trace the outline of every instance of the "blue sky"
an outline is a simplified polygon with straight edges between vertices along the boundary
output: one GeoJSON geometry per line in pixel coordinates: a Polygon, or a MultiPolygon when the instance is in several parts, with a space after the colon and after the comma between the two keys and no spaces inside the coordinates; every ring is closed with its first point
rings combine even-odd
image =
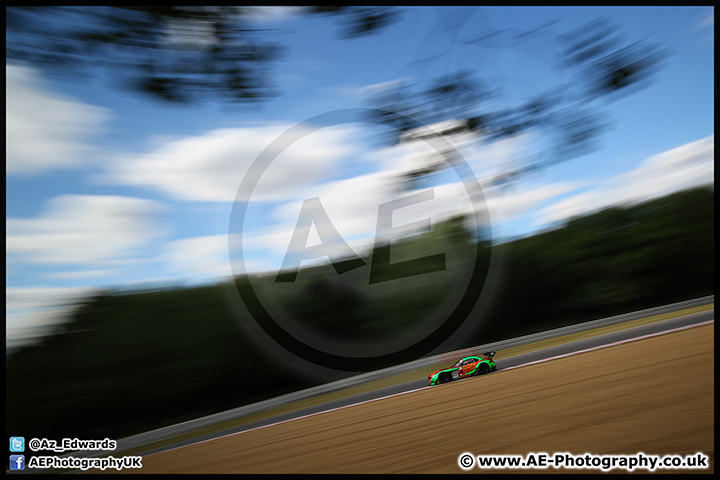
{"type": "MultiPolygon", "coordinates": [[[[598,208],[642,200],[692,186],[714,183],[714,9],[710,7],[674,8],[403,8],[398,22],[378,34],[351,40],[339,40],[340,25],[327,18],[307,18],[288,8],[270,9],[256,19],[259,26],[271,28],[268,38],[288,46],[286,55],[270,70],[282,95],[258,106],[233,106],[216,103],[185,107],[163,105],[118,89],[107,76],[81,81],[50,76],[21,64],[6,64],[6,201],[6,294],[7,332],[10,343],[33,333],[27,328],[53,321],[68,313],[67,303],[97,289],[204,283],[226,278],[233,272],[228,254],[228,229],[233,201],[246,172],[259,153],[287,129],[314,116],[344,108],[366,107],[369,94],[397,80],[421,82],[465,68],[502,86],[501,104],[510,105],[573,80],[555,65],[555,37],[602,15],[615,24],[627,42],[646,40],[668,47],[671,53],[649,87],[605,105],[601,110],[611,124],[594,152],[528,176],[508,190],[485,189],[495,239],[525,235],[598,208]],[[502,31],[505,36],[551,24],[530,42],[484,46],[468,42],[487,30],[502,31]]],[[[318,195],[341,236],[358,252],[368,247],[374,237],[378,204],[388,197],[388,178],[427,154],[427,147],[411,145],[380,149],[371,147],[365,125],[350,123],[322,129],[307,129],[307,135],[279,156],[262,178],[252,199],[244,235],[244,253],[249,271],[272,271],[280,266],[303,201],[318,195]]],[[[461,151],[481,183],[508,163],[531,152],[541,139],[531,134],[493,143],[477,142],[461,151]]],[[[429,216],[434,222],[470,207],[457,177],[436,187],[434,201],[396,211],[393,221],[400,226],[429,216]]],[[[307,245],[319,241],[312,232],[307,245]]]]}

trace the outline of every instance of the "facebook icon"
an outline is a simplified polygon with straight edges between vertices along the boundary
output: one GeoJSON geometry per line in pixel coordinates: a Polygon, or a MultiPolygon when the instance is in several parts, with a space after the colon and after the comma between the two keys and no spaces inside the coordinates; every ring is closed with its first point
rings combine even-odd
{"type": "Polygon", "coordinates": [[[10,458],[10,466],[9,464],[11,470],[24,470],[25,466],[25,460],[24,455],[11,455],[10,458]]]}

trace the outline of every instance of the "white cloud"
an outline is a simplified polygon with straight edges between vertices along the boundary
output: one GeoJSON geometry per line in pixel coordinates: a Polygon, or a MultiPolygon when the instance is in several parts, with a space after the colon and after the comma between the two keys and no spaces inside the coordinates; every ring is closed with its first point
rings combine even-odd
{"type": "Polygon", "coordinates": [[[44,83],[36,71],[29,68],[11,65],[6,65],[6,174],[35,174],[53,169],[75,167],[83,164],[94,149],[89,142],[90,137],[102,130],[109,117],[107,110],[80,102],[52,91],[44,83]]]}
{"type": "Polygon", "coordinates": [[[6,287],[6,310],[11,311],[15,311],[28,310],[38,308],[55,307],[71,303],[75,300],[84,296],[93,291],[93,288],[79,287],[58,287],[34,286],[32,287],[6,287]]]}
{"type": "Polygon", "coordinates": [[[693,27],[693,31],[698,33],[702,35],[701,42],[710,41],[714,41],[714,8],[710,8],[697,18],[696,23],[693,27]]]}
{"type": "MultiPolygon", "coordinates": [[[[293,196],[274,205],[261,224],[250,225],[242,234],[246,261],[263,258],[263,269],[278,270],[288,250],[304,200],[318,196],[330,220],[341,236],[358,254],[371,248],[375,240],[379,205],[405,195],[398,190],[400,174],[428,162],[435,149],[423,141],[419,141],[364,153],[360,160],[370,166],[375,172],[306,187],[293,196]]],[[[511,194],[507,194],[497,187],[484,187],[485,205],[476,205],[480,212],[489,209],[493,228],[537,208],[545,202],[578,188],[580,183],[528,184],[524,182],[515,186],[511,194]]],[[[453,216],[472,212],[472,203],[464,184],[450,171],[433,189],[435,198],[395,210],[392,216],[393,229],[429,218],[434,225],[453,216]]],[[[489,178],[509,162],[518,158],[533,140],[528,135],[517,138],[467,148],[466,160],[478,179],[489,178]]],[[[306,247],[320,243],[316,230],[312,227],[306,247]]],[[[251,203],[248,213],[255,207],[251,203]]],[[[327,252],[336,246],[330,245],[327,252]]],[[[391,235],[397,235],[394,229],[391,235]]]]}
{"type": "MultiPolygon", "coordinates": [[[[520,167],[536,155],[541,147],[539,137],[532,133],[525,133],[501,139],[487,140],[473,132],[457,133],[440,138],[438,133],[451,131],[464,125],[463,121],[450,120],[415,128],[402,135],[403,140],[416,140],[384,149],[370,156],[381,158],[390,170],[401,172],[423,167],[438,162],[446,164],[450,160],[457,165],[466,164],[478,180],[483,183],[512,169],[520,167]]],[[[457,171],[463,172],[463,168],[456,168],[457,171]]]]}
{"type": "MultiPolygon", "coordinates": [[[[148,153],[137,155],[124,155],[114,161],[106,174],[98,178],[105,182],[139,186],[158,190],[175,199],[185,200],[225,202],[234,202],[240,184],[250,167],[262,151],[292,125],[269,125],[243,128],[218,129],[202,135],[166,141],[148,153]]],[[[345,156],[352,152],[349,128],[326,128],[314,131],[308,129],[300,130],[298,136],[308,135],[294,142],[289,141],[280,148],[287,147],[267,169],[253,194],[253,200],[264,200],[284,198],[292,192],[320,179],[345,156]]]]}
{"type": "Polygon", "coordinates": [[[45,264],[92,264],[122,258],[162,235],[163,231],[157,220],[157,216],[164,209],[161,203],[143,199],[119,196],[64,195],[50,200],[46,210],[40,217],[26,219],[6,218],[7,236],[6,254],[22,254],[24,261],[45,264]]]}
{"type": "Polygon", "coordinates": [[[501,188],[494,188],[486,190],[486,198],[493,226],[498,226],[530,211],[537,208],[541,204],[553,198],[567,193],[577,189],[583,185],[578,182],[573,183],[558,183],[532,186],[520,185],[508,193],[504,192],[501,188]]]}
{"type": "Polygon", "coordinates": [[[377,95],[394,89],[406,83],[408,83],[412,80],[409,78],[402,78],[380,83],[363,86],[358,89],[361,94],[368,96],[377,95]]]}
{"type": "Polygon", "coordinates": [[[69,316],[75,309],[74,305],[78,300],[93,294],[96,290],[91,288],[81,287],[75,288],[36,286],[34,287],[6,287],[6,347],[16,347],[29,342],[33,339],[43,334],[45,328],[62,323],[67,320],[69,316]]]}
{"type": "Polygon", "coordinates": [[[604,181],[597,183],[593,189],[560,201],[542,210],[536,221],[536,226],[566,220],[572,217],[588,213],[612,206],[639,202],[693,187],[714,183],[714,134],[703,139],[689,143],[646,159],[635,169],[604,181]]]}
{"type": "MultiPolygon", "coordinates": [[[[251,196],[253,201],[275,201],[301,197],[304,191],[324,182],[349,165],[361,175],[373,172],[387,176],[398,174],[434,161],[444,161],[436,149],[445,146],[431,140],[407,143],[379,150],[370,150],[360,143],[360,130],[356,127],[340,126],[316,129],[296,127],[294,139],[285,133],[293,126],[285,123],[259,126],[217,129],[200,135],[176,139],[154,139],[152,148],[147,153],[118,155],[110,164],[106,173],[95,177],[99,182],[139,186],[159,191],[171,198],[188,201],[234,202],[241,183],[260,154],[271,145],[281,151],[264,171],[255,170],[251,173],[262,174],[251,196]],[[282,144],[274,143],[278,138],[286,139],[282,144]]],[[[465,159],[478,178],[488,178],[505,166],[508,160],[520,156],[531,140],[527,135],[516,138],[463,148],[465,159]]],[[[458,139],[462,143],[467,143],[470,137],[458,139]]]]}
{"type": "Polygon", "coordinates": [[[74,271],[50,273],[46,275],[48,278],[64,280],[75,280],[95,278],[110,278],[115,276],[119,273],[117,270],[107,269],[103,269],[99,270],[88,270],[74,271]]]}
{"type": "Polygon", "coordinates": [[[271,22],[289,19],[301,15],[305,12],[306,7],[278,6],[255,6],[251,7],[247,7],[247,12],[249,20],[254,20],[258,22],[271,22]]]}
{"type": "Polygon", "coordinates": [[[214,235],[176,240],[168,243],[162,256],[168,271],[187,280],[198,281],[210,278],[231,277],[232,273],[228,257],[228,235],[214,235]]]}
{"type": "MultiPolygon", "coordinates": [[[[370,249],[375,241],[379,205],[397,197],[390,190],[389,178],[383,174],[371,174],[325,184],[306,192],[307,198],[319,197],[329,218],[341,236],[356,253],[360,254],[370,249]]],[[[278,205],[269,217],[277,222],[273,225],[263,224],[255,231],[245,231],[243,239],[246,259],[264,258],[263,268],[277,271],[288,249],[304,201],[298,200],[278,205]]],[[[545,185],[520,185],[510,194],[504,194],[500,188],[484,189],[485,205],[475,205],[481,213],[487,207],[494,229],[536,208],[541,204],[580,187],[580,183],[558,183],[545,185]]],[[[392,217],[393,237],[403,226],[430,219],[432,226],[455,215],[472,213],[472,202],[464,184],[459,181],[433,187],[433,198],[393,211],[392,217]]],[[[306,247],[320,243],[313,227],[306,247]]],[[[336,246],[328,245],[328,253],[336,246]]]]}
{"type": "MultiPolygon", "coordinates": [[[[373,240],[376,226],[378,205],[390,199],[387,188],[387,175],[380,173],[374,173],[326,183],[304,190],[297,200],[293,199],[275,206],[268,218],[276,222],[272,225],[264,224],[257,230],[245,231],[243,237],[243,248],[251,251],[255,250],[256,254],[249,258],[259,258],[257,252],[261,251],[274,260],[273,268],[278,269],[289,247],[292,235],[297,223],[304,200],[318,197],[330,220],[341,236],[353,249],[369,245],[373,240]]],[[[307,242],[308,246],[321,243],[314,226],[307,242]]],[[[264,266],[268,266],[267,257],[264,266]]]]}

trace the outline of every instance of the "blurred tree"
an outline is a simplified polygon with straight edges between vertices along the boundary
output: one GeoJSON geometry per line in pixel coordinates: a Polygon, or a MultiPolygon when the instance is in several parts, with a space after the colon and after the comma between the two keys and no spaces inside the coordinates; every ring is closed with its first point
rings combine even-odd
{"type": "MultiPolygon", "coordinates": [[[[280,58],[284,48],[280,45],[262,41],[261,35],[268,31],[254,26],[251,18],[261,11],[252,7],[222,6],[204,7],[192,6],[40,7],[6,7],[6,61],[22,62],[58,73],[94,76],[103,67],[125,81],[126,87],[163,101],[188,104],[214,97],[237,102],[253,102],[265,100],[277,95],[269,74],[270,65],[280,58]]],[[[374,32],[388,25],[394,17],[394,10],[377,7],[326,7],[304,7],[298,11],[308,15],[328,14],[339,17],[344,25],[344,37],[351,38],[374,32]]]]}
{"type": "MultiPolygon", "coordinates": [[[[38,343],[26,345],[6,356],[6,436],[22,432],[28,438],[119,438],[263,400],[321,383],[319,379],[301,376],[260,347],[238,324],[236,314],[226,300],[226,289],[234,286],[222,285],[157,291],[103,292],[79,304],[72,318],[38,343]]],[[[570,220],[556,229],[501,245],[506,261],[501,281],[506,285],[490,309],[487,321],[455,348],[470,347],[581,322],[714,294],[714,188],[696,188],[638,204],[611,208],[570,220]]],[[[367,302],[352,286],[315,281],[314,271],[331,265],[306,270],[308,294],[292,300],[295,313],[316,323],[309,325],[344,341],[370,340],[403,333],[424,310],[435,308],[444,287],[428,276],[417,276],[409,289],[379,291],[380,297],[367,302]],[[311,301],[316,294],[325,295],[328,303],[311,301]],[[363,314],[368,323],[355,322],[363,314]]],[[[445,236],[452,242],[471,241],[461,219],[446,220],[433,234],[445,236]]],[[[404,249],[412,258],[430,238],[417,237],[392,246],[402,257],[404,249]]]]}
{"type": "Polygon", "coordinates": [[[335,6],[315,6],[306,8],[307,13],[312,14],[322,14],[341,17],[341,20],[344,25],[342,36],[347,39],[363,36],[375,33],[394,22],[397,18],[398,12],[394,9],[387,7],[369,7],[365,6],[359,7],[335,6]]]}
{"type": "MultiPolygon", "coordinates": [[[[451,39],[450,51],[458,43],[510,48],[536,41],[539,35],[550,36],[555,43],[546,50],[561,52],[557,62],[571,80],[512,106],[491,101],[502,95],[502,88],[476,78],[476,68],[456,70],[414,85],[400,80],[369,100],[376,112],[373,120],[392,127],[384,140],[394,144],[442,136],[455,142],[479,140],[489,142],[533,131],[545,140],[543,149],[523,160],[504,167],[488,182],[503,186],[526,173],[587,153],[600,133],[605,129],[600,102],[643,85],[666,54],[658,47],[641,42],[624,45],[616,27],[603,17],[564,34],[548,33],[555,21],[528,31],[489,30],[462,41],[459,34],[477,9],[460,10],[437,8],[438,22],[451,39]],[[408,119],[433,127],[419,133],[408,119]]],[[[185,6],[61,7],[6,7],[6,61],[23,62],[43,69],[68,74],[95,75],[104,69],[123,81],[129,89],[166,102],[188,104],[215,98],[242,103],[263,101],[278,95],[269,71],[273,63],[281,58],[284,46],[261,40],[267,30],[256,27],[251,18],[261,12],[257,7],[216,6],[212,7],[185,6]]],[[[398,9],[383,7],[310,6],[296,9],[300,15],[334,17],[342,24],[341,38],[354,38],[379,32],[398,19],[398,9]]],[[[447,151],[429,159],[399,176],[401,188],[414,189],[417,182],[447,167],[447,151]]],[[[419,54],[434,53],[435,42],[418,46],[419,54]]],[[[451,51],[430,56],[430,65],[451,51]]],[[[427,64],[428,56],[416,62],[427,64]]]]}
{"type": "MultiPolygon", "coordinates": [[[[556,60],[557,66],[565,75],[567,82],[536,94],[517,104],[496,101],[504,96],[503,85],[494,86],[489,79],[477,79],[475,71],[466,69],[452,72],[415,84],[404,81],[391,83],[371,99],[371,105],[376,107],[374,120],[389,126],[384,141],[389,144],[408,143],[442,136],[456,147],[475,141],[491,142],[533,132],[543,140],[543,146],[519,163],[503,166],[498,174],[485,182],[491,185],[504,185],[524,174],[589,152],[593,147],[593,141],[607,128],[602,113],[603,101],[608,101],[647,85],[647,81],[668,53],[662,48],[642,42],[622,44],[617,27],[601,17],[566,34],[551,34],[547,24],[531,31],[510,32],[506,30],[490,30],[479,37],[464,41],[458,40],[458,32],[451,32],[452,44],[487,43],[496,48],[516,48],[520,42],[533,41],[540,45],[536,37],[542,34],[553,42],[546,50],[560,52],[556,60]],[[417,130],[408,118],[431,127],[417,130]]],[[[403,173],[400,178],[409,190],[420,180],[449,166],[445,160],[451,152],[441,152],[443,158],[436,156],[415,169],[403,173]]],[[[460,30],[464,23],[448,22],[456,30],[460,30]]]]}

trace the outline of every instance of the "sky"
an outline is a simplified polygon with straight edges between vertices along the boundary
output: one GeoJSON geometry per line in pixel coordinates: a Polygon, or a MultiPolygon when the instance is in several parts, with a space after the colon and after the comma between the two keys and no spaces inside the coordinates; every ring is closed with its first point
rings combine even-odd
{"type": "MultiPolygon", "coordinates": [[[[461,154],[482,186],[496,242],[528,235],[597,209],[645,200],[694,186],[714,184],[714,7],[611,8],[449,8],[402,8],[397,22],[375,35],[343,40],[337,19],[299,15],[295,8],[265,8],[254,20],[271,39],[288,47],[270,71],[281,95],[258,105],[228,105],[216,101],[190,106],[164,105],[118,88],[109,74],[87,79],[52,76],[23,64],[6,63],[6,347],[16,345],[38,333],[37,327],[66,318],[76,300],[102,289],[133,289],[218,282],[238,273],[237,226],[230,226],[234,202],[250,201],[242,228],[244,268],[252,272],[277,272],[287,253],[303,206],[320,223],[317,203],[306,202],[316,197],[343,241],[359,254],[371,246],[376,235],[391,235],[403,226],[428,219],[433,223],[473,207],[459,173],[451,171],[436,182],[432,197],[393,211],[391,231],[378,231],[378,207],[394,198],[393,177],[432,154],[432,145],[417,142],[390,147],[372,143],[372,126],[330,113],[344,109],[369,107],[368,97],[399,81],[421,82],[465,68],[501,87],[500,105],[514,105],[542,91],[574,82],[556,63],[558,36],[601,16],[611,20],[627,42],[648,40],[668,48],[670,54],[646,88],[602,104],[602,115],[608,126],[593,152],[525,176],[507,189],[496,188],[482,182],[535,151],[543,139],[533,132],[497,142],[480,141],[462,146],[461,154]],[[529,42],[472,43],[488,29],[508,37],[544,26],[529,42]],[[270,145],[285,147],[262,173],[255,161],[270,145]],[[255,174],[258,182],[248,198],[240,183],[255,174]]],[[[327,241],[319,223],[302,240],[308,246],[327,241]]]]}

